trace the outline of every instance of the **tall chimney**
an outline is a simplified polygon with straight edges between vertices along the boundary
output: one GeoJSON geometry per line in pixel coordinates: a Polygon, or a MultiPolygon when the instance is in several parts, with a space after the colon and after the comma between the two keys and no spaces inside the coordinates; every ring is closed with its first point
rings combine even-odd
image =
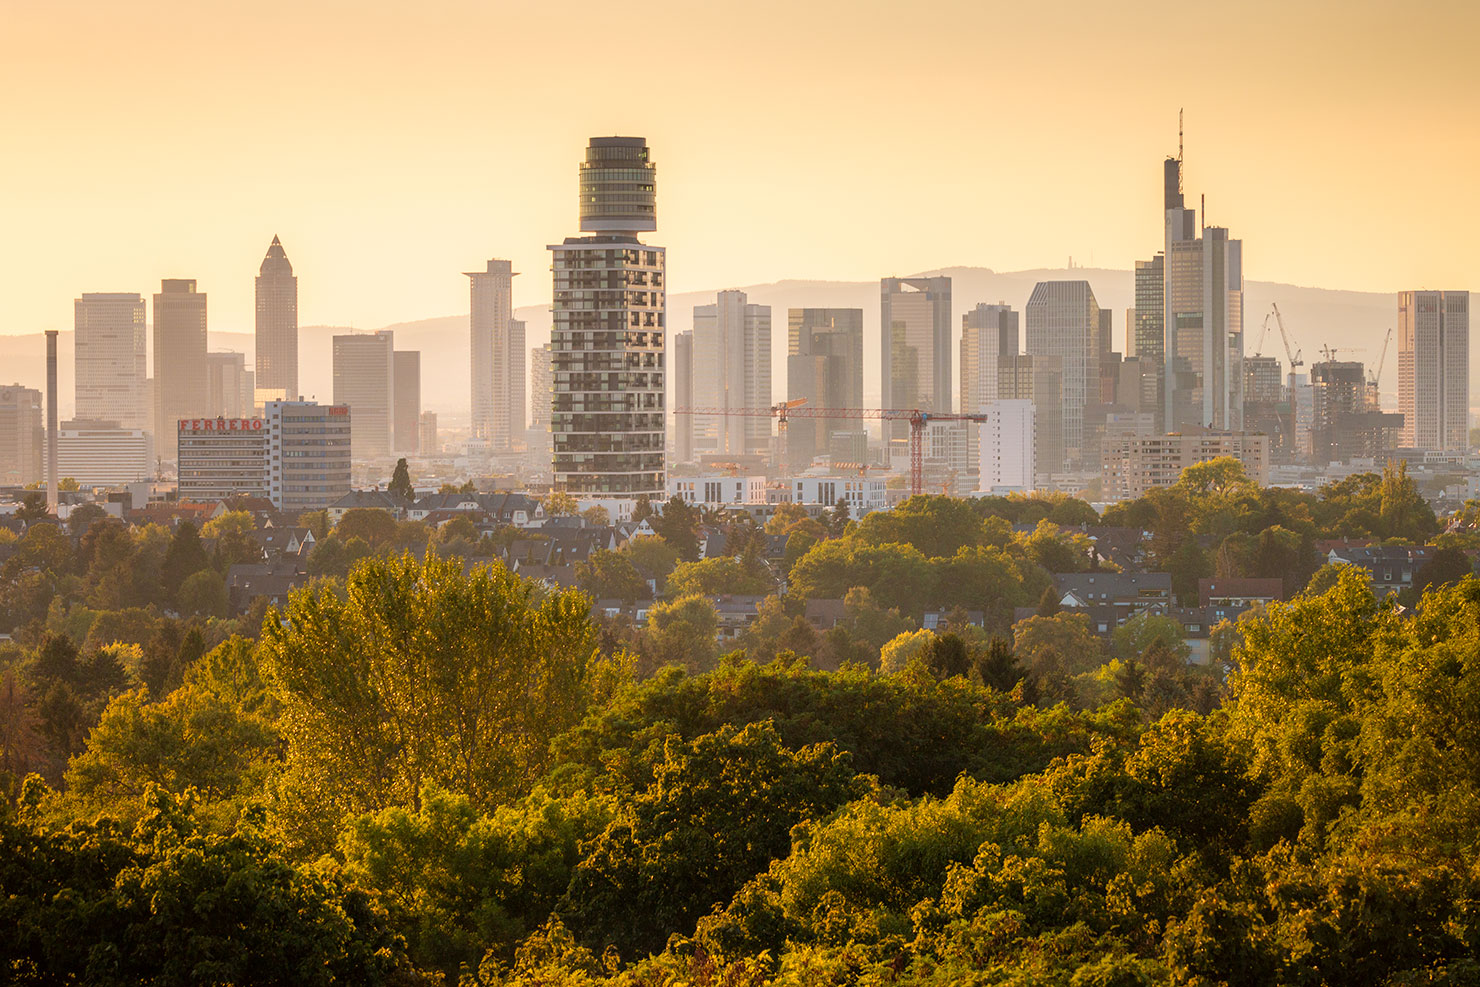
{"type": "Polygon", "coordinates": [[[59,499],[58,474],[58,382],[57,330],[46,330],[47,359],[47,438],[46,461],[47,497],[48,510],[54,515],[58,513],[59,499]]]}

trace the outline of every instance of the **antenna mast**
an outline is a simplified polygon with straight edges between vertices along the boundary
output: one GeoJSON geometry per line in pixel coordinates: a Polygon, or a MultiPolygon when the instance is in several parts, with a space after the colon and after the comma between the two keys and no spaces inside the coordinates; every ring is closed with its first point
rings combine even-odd
{"type": "Polygon", "coordinates": [[[1183,109],[1179,107],[1179,150],[1177,159],[1178,163],[1178,193],[1183,193],[1183,161],[1184,139],[1183,116],[1183,109]]]}

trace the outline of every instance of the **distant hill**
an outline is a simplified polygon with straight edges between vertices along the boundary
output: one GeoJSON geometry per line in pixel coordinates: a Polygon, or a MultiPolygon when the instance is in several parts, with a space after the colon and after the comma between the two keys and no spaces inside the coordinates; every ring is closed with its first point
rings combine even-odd
{"type": "MultiPolygon", "coordinates": [[[[1397,300],[1394,294],[1313,288],[1253,281],[1245,283],[1247,350],[1252,353],[1260,343],[1260,328],[1273,302],[1278,302],[1295,344],[1302,349],[1307,366],[1319,358],[1322,345],[1335,345],[1339,356],[1374,364],[1380,355],[1386,330],[1396,327],[1397,300]]],[[[1132,272],[1094,268],[1048,269],[999,273],[985,268],[961,267],[913,273],[953,278],[953,325],[959,327],[961,314],[979,302],[1006,302],[1021,311],[1038,280],[1089,280],[1101,306],[1112,308],[1116,350],[1123,350],[1125,310],[1133,303],[1132,272]]],[[[785,388],[786,310],[792,307],[854,307],[863,309],[865,329],[865,401],[879,400],[879,290],[877,281],[859,282],[790,280],[739,287],[755,302],[773,308],[773,382],[785,388]]],[[[469,390],[467,315],[449,315],[385,326],[395,331],[397,347],[422,351],[424,407],[449,417],[466,418],[469,390]]],[[[332,395],[332,335],[349,331],[345,327],[307,326],[300,331],[300,385],[304,395],[328,401],[332,395]]],[[[39,387],[44,383],[44,337],[36,335],[0,336],[0,361],[12,370],[0,382],[16,381],[39,387]]],[[[692,307],[712,301],[717,289],[669,295],[669,324],[672,332],[690,328],[692,307]]],[[[526,321],[529,347],[548,341],[550,322],[548,304],[518,307],[516,315],[526,321]]],[[[63,414],[70,414],[73,362],[71,332],[59,335],[60,375],[63,414]]],[[[252,353],[253,341],[249,333],[211,333],[211,348],[252,353]]],[[[1380,385],[1388,405],[1396,407],[1396,341],[1390,346],[1380,385]]],[[[1286,360],[1277,332],[1272,329],[1262,351],[1286,360]]],[[[1480,346],[1472,348],[1472,378],[1480,364],[1480,346]]]]}

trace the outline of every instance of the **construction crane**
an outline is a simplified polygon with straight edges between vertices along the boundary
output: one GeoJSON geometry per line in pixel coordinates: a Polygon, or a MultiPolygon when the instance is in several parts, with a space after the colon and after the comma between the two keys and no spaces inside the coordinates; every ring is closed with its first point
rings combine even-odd
{"type": "Polygon", "coordinates": [[[1371,388],[1376,389],[1385,363],[1385,358],[1394,330],[1390,327],[1385,337],[1376,371],[1369,371],[1368,379],[1368,383],[1371,388]]]}
{"type": "Polygon", "coordinates": [[[1258,341],[1253,354],[1256,359],[1262,355],[1262,349],[1268,333],[1270,320],[1274,313],[1267,313],[1263,321],[1258,341]]]}
{"type": "MultiPolygon", "coordinates": [[[[766,407],[731,408],[691,407],[674,409],[674,415],[769,417],[776,418],[779,436],[784,436],[789,419],[855,419],[909,422],[910,482],[912,496],[923,493],[923,435],[926,425],[932,421],[965,421],[984,422],[989,417],[985,414],[931,412],[918,409],[806,408],[803,398],[766,407]]],[[[784,440],[778,444],[784,453],[784,440]]]]}
{"type": "Polygon", "coordinates": [[[1272,312],[1276,321],[1286,353],[1289,367],[1288,385],[1291,417],[1289,436],[1290,449],[1294,448],[1297,433],[1298,417],[1296,391],[1296,369],[1304,364],[1302,359],[1303,353],[1300,349],[1293,349],[1280,312],[1276,303],[1272,303],[1272,312]]]}

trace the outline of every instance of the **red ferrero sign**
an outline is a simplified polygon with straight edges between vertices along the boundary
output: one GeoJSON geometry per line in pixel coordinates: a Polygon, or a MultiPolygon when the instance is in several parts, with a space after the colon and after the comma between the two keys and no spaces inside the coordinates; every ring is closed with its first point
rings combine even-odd
{"type": "Polygon", "coordinates": [[[258,432],[263,430],[263,419],[221,418],[199,418],[195,419],[178,419],[178,431],[183,432],[258,432]]]}

